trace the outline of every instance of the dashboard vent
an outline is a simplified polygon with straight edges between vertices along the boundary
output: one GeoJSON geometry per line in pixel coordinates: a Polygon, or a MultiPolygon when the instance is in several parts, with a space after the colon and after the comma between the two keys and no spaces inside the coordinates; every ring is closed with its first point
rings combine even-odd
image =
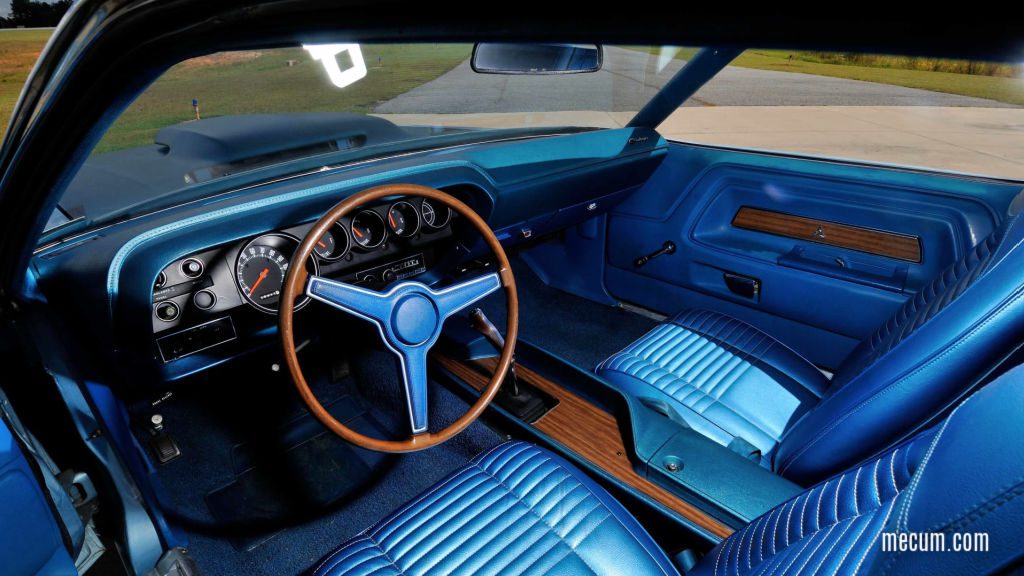
{"type": "Polygon", "coordinates": [[[302,158],[306,158],[329,153],[360,148],[366,144],[367,139],[365,135],[357,135],[344,138],[291,148],[247,157],[229,162],[221,163],[195,170],[186,174],[185,179],[186,183],[191,184],[204,182],[302,158]]]}

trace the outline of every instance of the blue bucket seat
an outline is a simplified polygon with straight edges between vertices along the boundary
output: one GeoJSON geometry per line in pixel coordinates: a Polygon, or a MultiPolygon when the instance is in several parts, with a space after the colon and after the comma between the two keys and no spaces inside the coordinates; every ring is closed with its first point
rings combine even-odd
{"type": "MultiPolygon", "coordinates": [[[[1024,529],[1024,393],[1024,369],[1016,369],[972,396],[941,423],[869,462],[816,485],[761,516],[717,545],[689,574],[741,576],[769,574],[989,574],[1020,567],[1024,529]],[[903,552],[885,549],[882,543],[897,541],[900,534],[941,534],[949,549],[957,545],[957,535],[987,534],[984,552],[903,552]]],[[[407,505],[342,546],[314,569],[315,576],[424,574],[677,574],[672,562],[650,536],[617,501],[570,464],[547,451],[525,443],[510,442],[478,457],[407,505]]]]}
{"type": "Polygon", "coordinates": [[[1015,199],[1000,227],[916,294],[845,359],[831,381],[812,364],[773,337],[741,321],[715,312],[699,310],[682,311],[597,366],[597,373],[619,389],[642,400],[715,441],[760,458],[763,465],[805,486],[853,465],[905,439],[955,404],[997,363],[1011,354],[1024,339],[1024,222],[1018,215],[1024,204],[1024,192],[1015,199]]]}

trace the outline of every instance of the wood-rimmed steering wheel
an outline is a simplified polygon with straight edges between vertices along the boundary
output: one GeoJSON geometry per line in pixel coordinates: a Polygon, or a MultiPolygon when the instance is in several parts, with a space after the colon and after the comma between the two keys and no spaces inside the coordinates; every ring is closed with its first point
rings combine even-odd
{"type": "Polygon", "coordinates": [[[500,243],[484,220],[464,203],[439,190],[415,184],[390,184],[372,188],[353,195],[334,206],[316,222],[298,247],[290,262],[303,263],[310,258],[316,242],[339,220],[357,208],[387,198],[399,196],[417,196],[448,206],[476,228],[497,259],[498,271],[438,289],[410,280],[400,282],[381,292],[313,275],[301,264],[290,266],[284,282],[279,312],[279,326],[285,360],[300,395],[316,418],[337,435],[352,443],[371,450],[394,453],[410,452],[429,448],[453,437],[478,418],[496,395],[511,365],[518,329],[518,304],[516,286],[508,259],[500,243]],[[375,324],[386,346],[399,357],[412,434],[406,440],[386,440],[369,437],[346,427],[326,410],[311,391],[300,367],[294,340],[293,317],[295,300],[305,295],[375,324]],[[504,345],[494,374],[479,398],[466,413],[443,429],[433,433],[428,430],[427,374],[428,352],[440,335],[445,319],[503,286],[507,304],[507,325],[504,345]]]}

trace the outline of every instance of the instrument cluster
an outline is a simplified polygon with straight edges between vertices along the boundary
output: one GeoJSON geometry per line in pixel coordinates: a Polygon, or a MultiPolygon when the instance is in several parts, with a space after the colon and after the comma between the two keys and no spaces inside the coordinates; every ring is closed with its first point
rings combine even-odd
{"type": "MultiPolygon", "coordinates": [[[[152,306],[153,329],[160,345],[162,340],[174,341],[174,351],[160,350],[165,362],[196,352],[190,349],[188,331],[199,330],[214,321],[233,338],[237,335],[231,317],[247,306],[269,315],[277,313],[284,281],[298,245],[313,226],[312,222],[256,236],[248,240],[206,250],[170,263],[159,274],[154,284],[152,306]]],[[[446,206],[416,196],[361,208],[337,222],[315,242],[314,254],[304,264],[311,273],[377,288],[389,282],[422,273],[434,259],[438,241],[452,236],[453,211],[446,206]]],[[[307,296],[294,304],[299,309],[310,303],[307,296]]],[[[208,337],[196,340],[206,346],[208,337]]]]}
{"type": "MultiPolygon", "coordinates": [[[[319,238],[314,246],[314,257],[307,263],[310,273],[319,274],[321,265],[327,270],[328,265],[344,260],[355,261],[357,255],[371,254],[382,249],[389,242],[412,245],[422,230],[426,235],[444,230],[451,221],[452,211],[446,206],[436,206],[427,199],[415,198],[361,209],[337,222],[319,238]]],[[[235,266],[235,279],[241,295],[252,306],[266,313],[277,313],[279,299],[292,254],[296,251],[300,242],[300,235],[279,232],[264,235],[249,241],[239,252],[235,266]]],[[[294,305],[298,309],[309,303],[307,297],[294,305]]]]}

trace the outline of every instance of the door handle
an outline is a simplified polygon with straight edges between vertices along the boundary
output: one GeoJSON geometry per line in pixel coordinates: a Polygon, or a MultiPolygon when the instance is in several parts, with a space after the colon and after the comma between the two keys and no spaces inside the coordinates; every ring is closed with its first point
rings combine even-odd
{"type": "Polygon", "coordinates": [[[731,292],[742,297],[750,299],[757,299],[760,293],[761,281],[758,279],[737,274],[726,272],[722,274],[726,285],[731,292]]]}

